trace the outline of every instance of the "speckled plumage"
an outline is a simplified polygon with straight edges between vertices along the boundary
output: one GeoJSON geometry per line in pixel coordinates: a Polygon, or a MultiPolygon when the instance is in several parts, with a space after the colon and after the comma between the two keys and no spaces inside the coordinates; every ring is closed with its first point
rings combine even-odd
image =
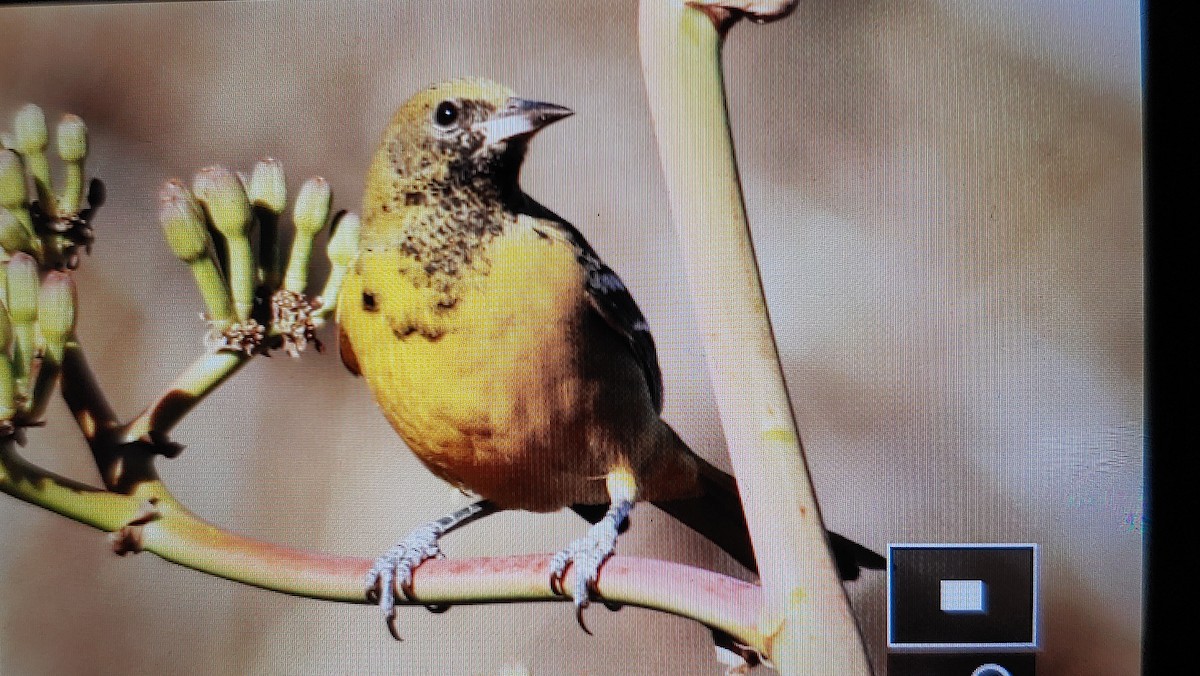
{"type": "MultiPolygon", "coordinates": [[[[365,377],[383,413],[418,458],[437,476],[484,499],[470,508],[419,528],[377,560],[367,579],[368,597],[408,580],[420,562],[438,554],[437,539],[457,526],[503,508],[549,511],[569,505],[595,525],[551,560],[551,587],[560,584],[568,566],[578,566],[573,594],[578,609],[586,605],[600,566],[613,553],[619,531],[635,500],[649,500],[708,538],[752,570],[755,561],[734,479],[695,455],[660,417],[664,390],[654,344],[645,319],[620,278],[603,262],[577,229],[521,192],[517,181],[529,137],[546,125],[571,113],[560,107],[517,99],[508,88],[485,80],[463,79],[436,85],[414,95],[394,115],[372,164],[364,200],[364,220],[359,257],[344,281],[338,302],[340,352],[347,367],[365,377]]],[[[833,535],[844,576],[857,577],[857,564],[879,565],[879,556],[833,535]]],[[[377,597],[395,634],[393,598],[386,590],[377,597]]]]}
{"type": "Polygon", "coordinates": [[[415,453],[440,477],[503,506],[545,511],[576,503],[605,504],[609,499],[603,478],[614,468],[628,466],[638,481],[638,497],[669,498],[696,492],[696,458],[658,416],[662,400],[661,375],[646,321],[617,275],[604,265],[576,229],[525,195],[516,184],[527,139],[514,137],[489,145],[479,126],[500,113],[513,94],[504,87],[483,81],[462,80],[431,87],[398,110],[375,158],[365,198],[362,252],[344,287],[338,309],[345,341],[386,415],[415,453]],[[435,122],[436,107],[449,100],[458,110],[454,126],[444,129],[435,122]]]}

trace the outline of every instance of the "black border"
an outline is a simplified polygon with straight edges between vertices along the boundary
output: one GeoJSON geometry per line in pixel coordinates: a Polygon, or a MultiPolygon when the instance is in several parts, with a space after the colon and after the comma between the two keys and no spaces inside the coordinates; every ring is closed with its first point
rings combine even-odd
{"type": "Polygon", "coordinates": [[[1195,244],[1200,229],[1197,134],[1200,129],[1200,111],[1193,101],[1200,92],[1197,25],[1183,3],[1146,1],[1143,6],[1146,215],[1146,517],[1146,536],[1143,673],[1167,673],[1193,660],[1197,608],[1193,563],[1196,559],[1200,497],[1189,484],[1200,448],[1197,443],[1197,342],[1195,327],[1200,310],[1195,291],[1200,249],[1195,244]]]}

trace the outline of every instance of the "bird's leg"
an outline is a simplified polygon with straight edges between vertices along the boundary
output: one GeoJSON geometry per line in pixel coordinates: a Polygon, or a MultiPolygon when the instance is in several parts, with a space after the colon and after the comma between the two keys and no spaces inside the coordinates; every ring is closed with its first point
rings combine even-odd
{"type": "Polygon", "coordinates": [[[481,500],[441,518],[418,527],[384,554],[376,559],[366,578],[366,595],[368,600],[379,605],[390,633],[396,640],[401,640],[395,625],[396,617],[394,583],[398,580],[405,598],[412,599],[412,572],[426,560],[444,556],[438,543],[440,537],[468,523],[500,511],[499,507],[487,500],[481,500]]]}
{"type": "Polygon", "coordinates": [[[575,566],[574,587],[572,593],[577,620],[586,633],[591,633],[583,621],[582,611],[597,593],[596,583],[600,568],[606,560],[614,554],[616,542],[623,523],[629,514],[636,499],[637,485],[632,472],[625,467],[609,472],[606,480],[610,501],[610,507],[602,519],[590,527],[586,535],[575,540],[554,556],[551,562],[551,588],[555,593],[564,594],[563,579],[569,566],[575,566]]]}

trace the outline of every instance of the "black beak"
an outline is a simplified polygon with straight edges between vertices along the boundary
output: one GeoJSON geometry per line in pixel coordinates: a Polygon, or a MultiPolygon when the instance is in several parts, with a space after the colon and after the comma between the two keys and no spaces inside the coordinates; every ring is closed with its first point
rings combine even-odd
{"type": "Polygon", "coordinates": [[[554,104],[523,99],[514,97],[508,99],[505,106],[484,121],[473,126],[475,130],[483,132],[485,139],[485,147],[508,139],[530,135],[551,124],[574,114],[570,109],[554,104]]]}

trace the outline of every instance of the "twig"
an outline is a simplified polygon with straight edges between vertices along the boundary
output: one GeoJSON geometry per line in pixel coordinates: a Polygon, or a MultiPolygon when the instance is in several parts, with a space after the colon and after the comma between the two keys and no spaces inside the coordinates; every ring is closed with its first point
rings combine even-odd
{"type": "Polygon", "coordinates": [[[126,443],[155,438],[168,434],[206,396],[253,358],[243,352],[218,351],[201,355],[148,407],[133,420],[120,428],[119,440],[126,443]]]}

